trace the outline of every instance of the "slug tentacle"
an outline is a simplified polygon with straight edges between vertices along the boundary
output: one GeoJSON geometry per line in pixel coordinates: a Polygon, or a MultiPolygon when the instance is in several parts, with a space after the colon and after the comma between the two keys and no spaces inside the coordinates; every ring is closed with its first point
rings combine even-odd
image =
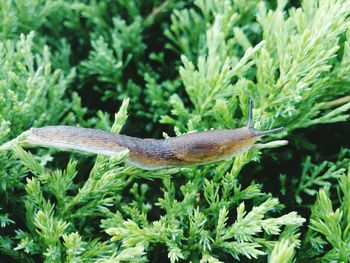
{"type": "Polygon", "coordinates": [[[269,130],[266,130],[262,131],[254,129],[254,128],[251,130],[254,136],[261,136],[259,137],[271,134],[280,132],[284,130],[284,127],[280,127],[278,128],[273,129],[269,130]]]}
{"type": "Polygon", "coordinates": [[[250,130],[253,136],[258,136],[260,137],[271,134],[280,132],[285,129],[282,127],[277,128],[269,130],[262,131],[258,130],[255,129],[253,123],[253,101],[250,97],[249,99],[249,106],[248,121],[247,126],[250,130]]]}
{"type": "Polygon", "coordinates": [[[253,101],[250,97],[249,100],[249,105],[248,120],[247,127],[250,128],[254,128],[253,125],[253,101]]]}
{"type": "Polygon", "coordinates": [[[5,150],[12,149],[11,144],[19,144],[23,146],[38,146],[45,147],[96,154],[107,156],[116,156],[121,152],[127,150],[129,151],[126,162],[143,169],[151,170],[169,167],[179,167],[210,163],[231,158],[251,148],[257,140],[266,135],[282,131],[283,127],[264,131],[255,130],[253,123],[253,100],[250,98],[249,115],[247,126],[238,129],[230,130],[226,129],[220,130],[214,130],[192,133],[166,139],[145,139],[116,134],[110,132],[93,129],[65,126],[48,126],[40,128],[32,128],[21,135],[9,143],[0,146],[0,150],[5,150]]]}

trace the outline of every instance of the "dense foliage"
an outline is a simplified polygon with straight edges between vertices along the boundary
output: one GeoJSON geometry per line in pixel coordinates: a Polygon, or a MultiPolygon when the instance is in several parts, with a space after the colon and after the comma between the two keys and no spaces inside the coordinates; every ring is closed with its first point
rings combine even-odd
{"type": "Polygon", "coordinates": [[[0,145],[14,138],[31,127],[60,124],[97,128],[140,137],[158,138],[211,129],[233,129],[246,125],[250,97],[255,100],[254,123],[257,130],[285,126],[284,132],[264,138],[263,143],[280,139],[289,140],[290,144],[279,148],[267,149],[283,145],[277,141],[261,145],[230,160],[201,166],[145,171],[124,164],[127,152],[111,158],[65,153],[51,149],[24,149],[15,145],[11,151],[0,151],[0,261],[9,262],[191,262],[211,263],[240,261],[267,262],[350,262],[350,129],[349,125],[350,93],[350,0],[279,1],[235,0],[121,0],[117,1],[73,0],[1,0],[0,8],[0,145]]]}

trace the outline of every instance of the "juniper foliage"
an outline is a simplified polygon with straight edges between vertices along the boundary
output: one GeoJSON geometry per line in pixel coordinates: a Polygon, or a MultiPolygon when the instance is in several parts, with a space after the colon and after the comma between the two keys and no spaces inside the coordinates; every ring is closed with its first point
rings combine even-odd
{"type": "Polygon", "coordinates": [[[227,0],[78,1],[60,0],[56,1],[0,1],[0,145],[29,129],[46,125],[65,124],[96,128],[143,137],[167,137],[194,131],[223,128],[232,129],[247,125],[249,97],[254,99],[254,125],[258,130],[284,126],[285,132],[267,137],[263,142],[281,138],[290,140],[290,145],[281,149],[264,149],[283,145],[278,141],[260,145],[230,160],[200,166],[144,171],[124,163],[127,150],[112,158],[83,156],[75,153],[64,153],[51,149],[26,149],[14,144],[10,152],[0,151],[0,259],[18,262],[218,262],[248,261],[265,262],[347,261],[349,257],[349,194],[350,190],[349,145],[346,139],[349,118],[350,0],[331,0],[303,1],[297,6],[286,0],[271,1],[227,0]],[[307,135],[308,129],[330,127],[336,136],[316,134],[321,140],[311,141],[307,135]],[[334,150],[323,150],[321,142],[331,138],[338,147],[334,150]],[[273,169],[266,164],[266,158],[272,162],[273,169]],[[294,167],[285,167],[287,161],[294,167]]]}

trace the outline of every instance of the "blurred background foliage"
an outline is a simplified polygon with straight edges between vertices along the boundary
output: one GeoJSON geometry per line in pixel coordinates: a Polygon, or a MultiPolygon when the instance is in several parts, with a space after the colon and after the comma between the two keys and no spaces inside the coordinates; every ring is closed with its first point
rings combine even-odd
{"type": "Polygon", "coordinates": [[[268,137],[264,141],[282,138],[289,140],[289,146],[274,149],[252,150],[231,160],[209,165],[180,169],[176,168],[157,171],[143,171],[123,164],[126,152],[114,158],[88,157],[75,153],[62,153],[49,149],[35,149],[28,152],[17,146],[10,152],[0,152],[0,260],[7,262],[230,262],[238,260],[264,262],[348,261],[350,257],[349,242],[350,173],[349,169],[350,47],[350,0],[287,1],[227,0],[149,0],[87,1],[0,0],[0,145],[32,127],[60,124],[97,128],[139,137],[163,138],[193,131],[222,128],[231,129],[246,125],[249,96],[255,100],[254,117],[255,128],[263,129],[285,126],[285,132],[268,137]]]}

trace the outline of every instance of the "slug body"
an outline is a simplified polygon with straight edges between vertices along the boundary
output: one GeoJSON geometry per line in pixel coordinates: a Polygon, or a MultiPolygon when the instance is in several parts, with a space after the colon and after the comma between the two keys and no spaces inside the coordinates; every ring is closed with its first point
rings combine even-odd
{"type": "Polygon", "coordinates": [[[281,131],[284,128],[280,128],[267,131],[259,131],[254,129],[252,125],[252,101],[250,101],[249,119],[248,126],[233,130],[215,130],[192,133],[166,139],[144,139],[132,137],[94,129],[81,128],[68,126],[50,126],[39,128],[33,128],[28,131],[26,142],[31,145],[58,148],[62,148],[68,150],[73,150],[108,156],[113,156],[124,150],[130,150],[126,162],[143,169],[150,170],[168,167],[186,166],[209,163],[230,158],[249,149],[260,138],[265,135],[281,131]]]}
{"type": "Polygon", "coordinates": [[[129,150],[129,155],[126,161],[131,164],[144,169],[156,169],[173,166],[184,166],[198,164],[208,163],[229,158],[241,152],[250,148],[258,138],[252,134],[250,130],[246,127],[234,130],[216,130],[186,134],[181,136],[171,138],[162,140],[158,139],[143,139],[121,135],[94,129],[90,129],[66,126],[48,126],[41,128],[32,128],[28,137],[28,144],[33,145],[81,151],[108,156],[112,156],[117,154],[123,150],[129,150]]]}

